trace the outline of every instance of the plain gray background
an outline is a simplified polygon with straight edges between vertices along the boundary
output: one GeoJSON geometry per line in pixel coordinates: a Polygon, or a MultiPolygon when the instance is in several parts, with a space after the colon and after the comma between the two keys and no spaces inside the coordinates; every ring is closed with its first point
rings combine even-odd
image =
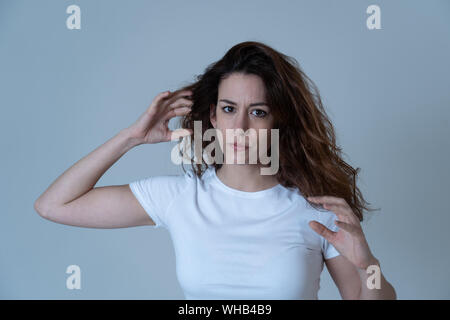
{"type": "MultiPolygon", "coordinates": [[[[358,183],[365,197],[378,211],[362,224],[371,249],[380,262],[384,275],[394,286],[400,299],[450,299],[449,224],[449,142],[450,92],[449,88],[450,56],[450,1],[241,1],[237,3],[226,1],[10,1],[0,0],[0,64],[1,146],[0,299],[185,299],[175,276],[175,256],[167,230],[142,227],[119,229],[87,229],[56,224],[40,217],[33,209],[34,200],[67,168],[136,120],[160,90],[174,90],[192,81],[208,64],[221,58],[228,49],[239,42],[249,40],[261,41],[298,60],[303,69],[319,87],[326,109],[335,126],[339,143],[352,166],[361,168],[358,183]],[[81,266],[82,290],[67,290],[65,269],[72,264],[81,266]],[[81,7],[81,30],[67,30],[66,9],[71,3],[81,7]],[[381,7],[381,30],[368,30],[366,7],[375,3],[381,7]]],[[[169,161],[172,142],[137,147],[120,159],[99,181],[97,186],[123,184],[152,175],[182,173],[182,169],[169,161]]],[[[340,299],[339,293],[324,265],[319,299],[340,299]]]]}

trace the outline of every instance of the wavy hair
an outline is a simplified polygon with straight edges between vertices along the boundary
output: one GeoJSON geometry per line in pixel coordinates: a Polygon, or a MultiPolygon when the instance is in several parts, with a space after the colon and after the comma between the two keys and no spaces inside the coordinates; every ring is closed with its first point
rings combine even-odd
{"type": "MultiPolygon", "coordinates": [[[[342,159],[342,149],[336,145],[336,138],[333,126],[324,110],[318,89],[309,77],[304,73],[295,59],[277,51],[264,43],[252,41],[246,41],[237,44],[227,51],[221,59],[207,66],[203,74],[196,76],[196,81],[172,93],[171,97],[184,90],[191,90],[193,104],[190,112],[180,119],[181,128],[194,129],[194,121],[202,121],[202,137],[206,130],[214,128],[210,121],[210,105],[217,105],[219,82],[234,72],[257,75],[262,79],[266,88],[266,102],[270,107],[274,117],[274,128],[279,128],[279,169],[275,176],[280,184],[286,187],[297,188],[305,199],[309,196],[328,195],[343,198],[349,205],[359,220],[363,222],[363,210],[371,211],[356,184],[356,178],[360,168],[355,169],[342,159]]],[[[214,162],[209,165],[201,158],[196,160],[190,158],[193,171],[199,178],[210,165],[218,169],[223,165],[214,162]]],[[[207,146],[208,141],[202,141],[201,151],[207,146]]],[[[321,207],[307,200],[315,208],[321,207]]],[[[190,155],[195,147],[192,142],[190,155]]]]}

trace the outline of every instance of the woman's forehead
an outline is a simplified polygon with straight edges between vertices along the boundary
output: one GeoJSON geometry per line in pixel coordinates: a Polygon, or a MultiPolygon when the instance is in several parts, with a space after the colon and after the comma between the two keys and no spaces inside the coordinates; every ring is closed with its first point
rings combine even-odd
{"type": "Polygon", "coordinates": [[[232,75],[221,81],[219,85],[218,92],[220,98],[225,98],[234,101],[239,102],[238,99],[242,102],[247,102],[249,103],[258,102],[265,97],[265,86],[262,80],[258,76],[254,75],[247,75],[235,74],[237,75],[232,75]]]}

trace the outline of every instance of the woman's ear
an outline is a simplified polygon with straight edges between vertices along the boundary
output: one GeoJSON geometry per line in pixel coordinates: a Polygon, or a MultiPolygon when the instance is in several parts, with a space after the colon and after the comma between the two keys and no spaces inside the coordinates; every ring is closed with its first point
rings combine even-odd
{"type": "Polygon", "coordinates": [[[216,128],[216,120],[217,122],[216,115],[216,106],[215,104],[211,104],[210,107],[210,121],[213,127],[216,128]]]}

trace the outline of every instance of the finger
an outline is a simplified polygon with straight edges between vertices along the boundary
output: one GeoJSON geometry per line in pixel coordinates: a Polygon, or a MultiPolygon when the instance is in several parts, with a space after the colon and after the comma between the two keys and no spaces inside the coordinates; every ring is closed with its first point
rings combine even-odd
{"type": "Polygon", "coordinates": [[[192,111],[192,108],[189,106],[185,106],[187,107],[180,107],[173,110],[173,112],[174,112],[176,116],[180,116],[185,115],[192,111]]]}
{"type": "Polygon", "coordinates": [[[175,109],[180,107],[189,106],[189,107],[193,105],[193,101],[189,100],[185,98],[180,98],[174,102],[169,104],[167,108],[169,110],[175,109]]]}
{"type": "Polygon", "coordinates": [[[165,137],[169,140],[167,141],[172,141],[177,140],[181,137],[189,136],[193,133],[192,129],[181,128],[173,131],[171,131],[168,133],[168,137],[165,137]]]}
{"type": "Polygon", "coordinates": [[[350,224],[343,222],[344,221],[335,220],[335,223],[339,228],[344,230],[350,233],[351,234],[355,234],[355,230],[356,231],[354,226],[350,224]]]}
{"type": "Polygon", "coordinates": [[[175,95],[176,97],[185,96],[191,96],[193,94],[192,90],[190,90],[186,89],[188,90],[184,90],[176,92],[175,91],[175,95]]]}
{"type": "Polygon", "coordinates": [[[182,90],[184,91],[175,92],[170,95],[168,100],[168,104],[170,104],[177,100],[177,99],[185,97],[191,97],[193,93],[191,90],[182,90]]]}
{"type": "Polygon", "coordinates": [[[325,203],[339,205],[348,205],[346,201],[344,199],[332,196],[311,196],[306,198],[311,201],[311,202],[324,204],[325,203]]]}
{"type": "Polygon", "coordinates": [[[181,107],[168,111],[166,115],[164,116],[163,120],[167,121],[174,117],[178,116],[182,116],[188,114],[192,110],[190,106],[186,107],[181,107]]]}
{"type": "Polygon", "coordinates": [[[353,223],[358,223],[359,225],[359,222],[351,209],[347,206],[330,204],[324,204],[323,207],[328,210],[333,212],[334,213],[340,218],[346,218],[353,223]]]}
{"type": "Polygon", "coordinates": [[[170,92],[171,91],[165,91],[160,93],[155,97],[150,105],[147,110],[149,110],[160,103],[161,101],[169,96],[170,92]]]}
{"type": "Polygon", "coordinates": [[[331,243],[333,242],[337,232],[332,231],[326,227],[322,224],[314,220],[313,220],[309,222],[309,226],[317,233],[323,237],[328,241],[331,243]]]}

